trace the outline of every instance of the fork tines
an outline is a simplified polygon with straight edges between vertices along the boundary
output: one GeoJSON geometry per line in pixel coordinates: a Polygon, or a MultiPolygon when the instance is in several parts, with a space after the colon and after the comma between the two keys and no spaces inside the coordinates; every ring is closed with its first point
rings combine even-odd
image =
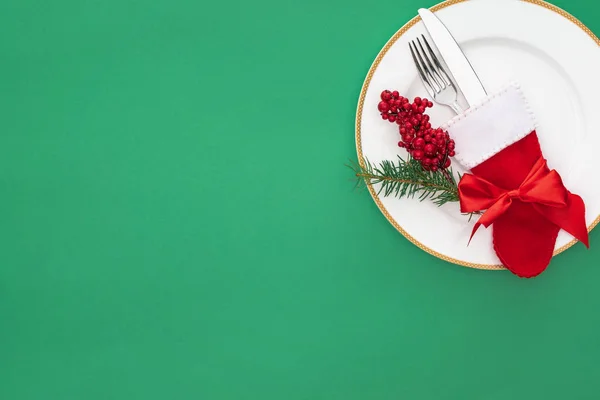
{"type": "Polygon", "coordinates": [[[453,84],[446,73],[439,60],[423,34],[421,37],[414,40],[409,43],[410,50],[414,61],[420,75],[428,90],[433,90],[436,94],[453,84]]]}

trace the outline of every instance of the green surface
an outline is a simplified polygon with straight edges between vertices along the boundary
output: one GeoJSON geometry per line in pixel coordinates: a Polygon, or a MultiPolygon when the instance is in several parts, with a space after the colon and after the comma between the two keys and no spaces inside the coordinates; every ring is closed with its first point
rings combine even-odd
{"type": "MultiPolygon", "coordinates": [[[[451,265],[418,250],[392,228],[366,193],[355,193],[345,161],[355,156],[354,115],[360,88],[371,62],[388,38],[422,6],[434,5],[431,0],[403,0],[393,3],[298,1],[61,1],[3,0],[0,11],[0,400],[106,399],[328,399],[598,399],[600,304],[600,230],[591,233],[592,250],[577,246],[556,258],[548,271],[536,280],[521,280],[505,272],[485,272],[451,265]]],[[[600,4],[585,0],[562,0],[555,2],[600,33],[600,4]]]]}

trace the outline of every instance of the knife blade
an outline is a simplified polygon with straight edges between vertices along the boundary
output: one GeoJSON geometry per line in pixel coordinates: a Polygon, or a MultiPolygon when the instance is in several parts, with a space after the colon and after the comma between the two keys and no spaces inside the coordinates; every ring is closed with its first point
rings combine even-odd
{"type": "Polygon", "coordinates": [[[456,84],[471,107],[487,96],[485,89],[473,68],[456,41],[446,27],[435,14],[428,9],[420,8],[418,12],[428,32],[454,79],[456,84]]]}

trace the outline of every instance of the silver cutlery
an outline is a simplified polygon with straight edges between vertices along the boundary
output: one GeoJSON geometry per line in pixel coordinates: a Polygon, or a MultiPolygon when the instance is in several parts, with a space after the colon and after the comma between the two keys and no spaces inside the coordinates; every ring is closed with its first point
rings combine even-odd
{"type": "Polygon", "coordinates": [[[463,112],[457,100],[458,95],[456,87],[429,44],[423,34],[421,37],[411,41],[409,45],[412,56],[420,77],[425,87],[429,94],[437,103],[451,107],[455,113],[459,114],[463,112]]]}
{"type": "Polygon", "coordinates": [[[434,45],[437,49],[444,64],[447,68],[448,75],[452,77],[455,84],[463,95],[469,106],[477,104],[487,96],[485,89],[469,61],[466,57],[456,41],[446,27],[435,14],[428,9],[421,8],[418,12],[425,26],[434,45]]]}

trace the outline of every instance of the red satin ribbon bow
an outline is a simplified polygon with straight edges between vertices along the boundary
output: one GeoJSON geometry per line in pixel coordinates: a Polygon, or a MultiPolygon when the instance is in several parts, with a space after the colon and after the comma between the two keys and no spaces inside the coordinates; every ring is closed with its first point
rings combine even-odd
{"type": "Polygon", "coordinates": [[[584,204],[580,197],[570,193],[565,187],[559,174],[554,170],[550,171],[545,161],[541,156],[534,165],[528,175],[517,189],[511,190],[503,189],[484,179],[475,175],[465,174],[459,183],[458,188],[461,208],[462,212],[473,212],[487,210],[479,219],[475,225],[471,235],[471,239],[479,227],[483,225],[487,228],[510,208],[513,201],[519,201],[531,204],[536,211],[553,223],[569,233],[589,247],[587,228],[585,222],[585,215],[584,204]]]}

